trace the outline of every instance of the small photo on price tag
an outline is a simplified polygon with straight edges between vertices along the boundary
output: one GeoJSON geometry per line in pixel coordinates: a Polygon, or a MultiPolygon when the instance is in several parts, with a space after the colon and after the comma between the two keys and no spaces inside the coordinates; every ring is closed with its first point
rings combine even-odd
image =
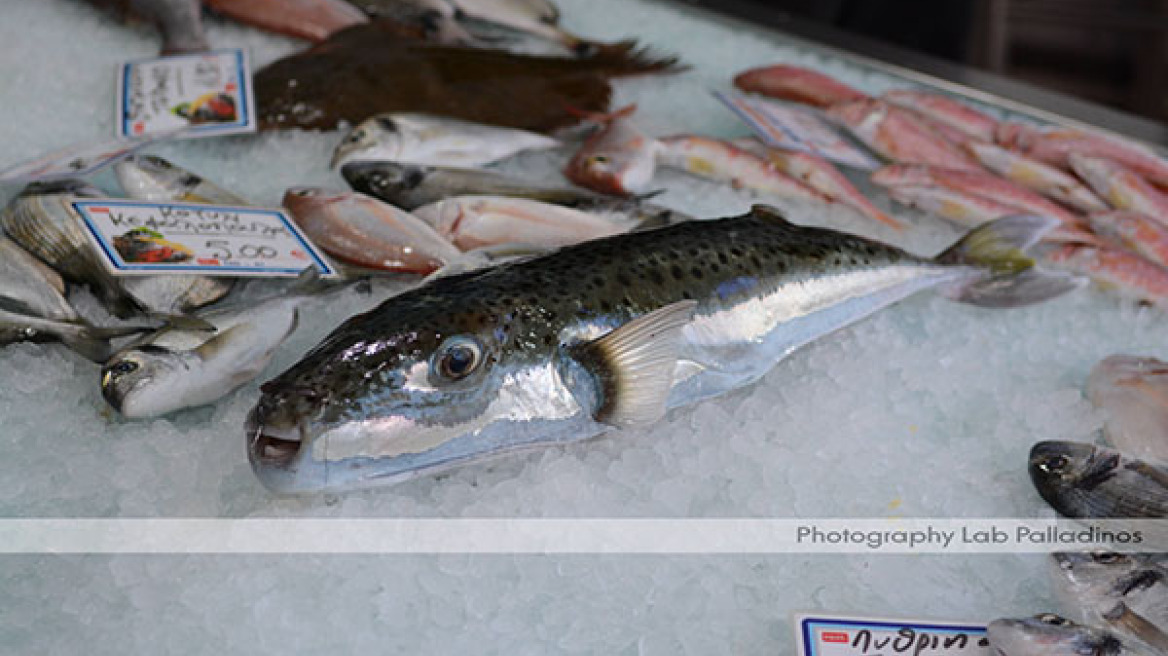
{"type": "Polygon", "coordinates": [[[129,62],[120,67],[118,76],[116,128],[119,138],[136,138],[186,127],[181,138],[189,138],[255,132],[255,105],[248,54],[242,48],[172,56],[129,62]]]}
{"type": "Polygon", "coordinates": [[[116,276],[200,273],[208,275],[258,277],[296,277],[306,268],[314,266],[326,278],[339,275],[327,259],[280,209],[102,199],[73,199],[71,203],[107,268],[116,276]]]}

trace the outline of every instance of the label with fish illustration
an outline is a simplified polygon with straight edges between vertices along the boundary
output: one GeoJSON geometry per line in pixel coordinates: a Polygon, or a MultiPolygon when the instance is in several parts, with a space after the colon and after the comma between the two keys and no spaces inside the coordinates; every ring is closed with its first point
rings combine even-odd
{"type": "Polygon", "coordinates": [[[254,132],[256,128],[254,99],[248,53],[241,49],[227,49],[128,62],[119,69],[116,99],[116,132],[122,138],[133,138],[187,127],[182,137],[187,138],[254,132]]]}
{"type": "Polygon", "coordinates": [[[992,651],[986,638],[985,625],[958,623],[801,614],[794,617],[800,656],[895,656],[902,653],[911,656],[991,656],[992,651]]]}
{"type": "Polygon", "coordinates": [[[239,277],[296,277],[307,267],[315,266],[323,277],[337,277],[337,272],[327,259],[300,231],[283,210],[186,203],[163,203],[114,199],[73,199],[72,204],[107,267],[114,275],[203,274],[239,277]]]}
{"type": "Polygon", "coordinates": [[[713,91],[714,95],[744,121],[760,139],[769,146],[803,151],[843,165],[869,170],[877,169],[881,165],[876,159],[857,148],[837,131],[809,110],[775,101],[735,94],[713,91]]]}

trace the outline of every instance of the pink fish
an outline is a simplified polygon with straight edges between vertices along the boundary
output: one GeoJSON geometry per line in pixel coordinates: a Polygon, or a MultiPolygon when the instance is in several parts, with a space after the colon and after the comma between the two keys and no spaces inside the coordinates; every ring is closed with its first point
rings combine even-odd
{"type": "Polygon", "coordinates": [[[1114,447],[1138,457],[1164,461],[1168,459],[1168,363],[1155,358],[1126,355],[1112,355],[1099,362],[1093,369],[1087,379],[1086,392],[1092,403],[1108,413],[1104,428],[1106,439],[1114,447]]]}
{"type": "Polygon", "coordinates": [[[965,227],[972,228],[992,220],[1020,213],[1018,208],[986,198],[939,186],[909,185],[893,186],[888,189],[889,195],[898,202],[942,217],[965,227]]]}
{"type": "Polygon", "coordinates": [[[982,165],[1011,181],[1083,212],[1098,212],[1108,210],[1108,205],[1078,179],[1056,167],[989,143],[970,141],[964,145],[982,165]]]}
{"type": "Polygon", "coordinates": [[[1168,306],[1168,269],[1152,262],[1134,253],[1122,249],[1076,245],[1063,245],[1051,249],[1043,258],[1053,266],[1088,276],[1104,289],[1113,290],[1126,297],[1160,306],[1168,306]]]}
{"type": "Polygon", "coordinates": [[[927,164],[955,169],[977,171],[981,169],[961,148],[950,142],[906,111],[876,100],[861,100],[834,105],[827,110],[827,115],[846,127],[858,138],[876,152],[891,161],[909,164],[927,164]]]}
{"type": "Polygon", "coordinates": [[[602,124],[601,130],[590,137],[570,161],[564,171],[566,178],[579,185],[606,194],[625,196],[647,191],[655,171],[657,153],[660,147],[656,140],[646,135],[633,125],[629,117],[636,111],[636,105],[631,105],[607,115],[589,115],[590,119],[602,124]]]}
{"type": "Polygon", "coordinates": [[[1130,211],[1114,211],[1092,214],[1087,217],[1096,234],[1120,244],[1154,262],[1163,266],[1168,266],[1168,226],[1144,214],[1130,211]]]}
{"type": "Polygon", "coordinates": [[[635,227],[637,222],[611,219],[571,208],[527,199],[489,196],[455,196],[417,208],[412,213],[428,224],[457,247],[465,251],[479,248],[519,243],[539,247],[558,247],[625,232],[635,227]]]}
{"type": "Polygon", "coordinates": [[[779,170],[777,166],[765,158],[742,149],[728,142],[706,137],[686,135],[662,138],[660,142],[662,146],[658,156],[661,164],[673,168],[677,168],[707,179],[730,183],[734,188],[746,188],[782,197],[823,203],[828,200],[824,195],[779,170]]]}
{"type": "Polygon", "coordinates": [[[1074,153],[1069,156],[1069,161],[1074,171],[1114,208],[1141,212],[1168,223],[1168,194],[1163,193],[1136,173],[1106,159],[1074,153]]]}
{"type": "Polygon", "coordinates": [[[825,75],[812,70],[788,65],[775,65],[752,69],[739,74],[734,79],[734,83],[739,89],[775,98],[803,103],[819,107],[825,107],[838,103],[869,98],[866,94],[825,75]]]}
{"type": "Polygon", "coordinates": [[[425,274],[436,270],[459,257],[459,251],[424,222],[409,213],[360,193],[344,191],[333,191],[309,187],[293,187],[285,193],[283,204],[312,241],[333,256],[359,266],[382,270],[425,274]]]}
{"type": "Polygon", "coordinates": [[[887,187],[893,187],[902,185],[939,186],[986,198],[1027,212],[1055,218],[1067,226],[1083,226],[1083,221],[1074,213],[1032,191],[985,171],[965,171],[918,165],[889,165],[871,174],[871,180],[876,184],[887,187]]]}
{"type": "Polygon", "coordinates": [[[1111,160],[1137,173],[1156,185],[1168,187],[1168,162],[1145,145],[1113,135],[1066,127],[1055,127],[1039,128],[1022,124],[1002,122],[996,133],[996,140],[999,144],[1026,154],[1031,157],[1066,169],[1070,168],[1069,156],[1074,153],[1111,160]]]}
{"type": "Polygon", "coordinates": [[[368,18],[364,12],[344,0],[204,0],[206,5],[216,12],[226,15],[241,22],[263,29],[317,42],[325,41],[331,34],[347,27],[368,22],[368,18]]]}
{"type": "Polygon", "coordinates": [[[987,142],[993,142],[998,121],[960,102],[943,95],[911,90],[890,90],[879,97],[886,102],[918,112],[939,124],[943,125],[964,135],[964,139],[957,139],[958,143],[971,139],[987,142]]]}
{"type": "MultiPolygon", "coordinates": [[[[832,201],[847,205],[867,217],[883,223],[897,230],[904,229],[901,223],[878,208],[865,196],[831,163],[817,156],[798,151],[770,148],[760,142],[754,141],[759,145],[742,148],[765,157],[782,172],[817,191],[832,201]]],[[[731,142],[738,147],[739,142],[731,142]]]]}

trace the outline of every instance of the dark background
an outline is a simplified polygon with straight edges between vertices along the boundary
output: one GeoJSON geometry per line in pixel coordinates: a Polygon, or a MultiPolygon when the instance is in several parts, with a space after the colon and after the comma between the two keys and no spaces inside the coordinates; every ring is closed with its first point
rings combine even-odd
{"type": "MultiPolygon", "coordinates": [[[[1168,0],[744,0],[750,3],[960,63],[1070,94],[1168,123],[1168,0]]],[[[698,0],[699,4],[717,7],[720,0],[698,0]]]]}

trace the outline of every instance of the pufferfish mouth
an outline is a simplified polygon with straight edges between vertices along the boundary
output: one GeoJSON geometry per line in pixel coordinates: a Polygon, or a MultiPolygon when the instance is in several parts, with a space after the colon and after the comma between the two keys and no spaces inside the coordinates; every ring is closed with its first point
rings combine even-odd
{"type": "Polygon", "coordinates": [[[303,424],[287,427],[265,422],[264,412],[262,404],[256,406],[249,415],[246,422],[246,429],[248,437],[248,452],[253,464],[261,464],[269,466],[285,467],[291,464],[299,452],[302,445],[303,424]]]}

